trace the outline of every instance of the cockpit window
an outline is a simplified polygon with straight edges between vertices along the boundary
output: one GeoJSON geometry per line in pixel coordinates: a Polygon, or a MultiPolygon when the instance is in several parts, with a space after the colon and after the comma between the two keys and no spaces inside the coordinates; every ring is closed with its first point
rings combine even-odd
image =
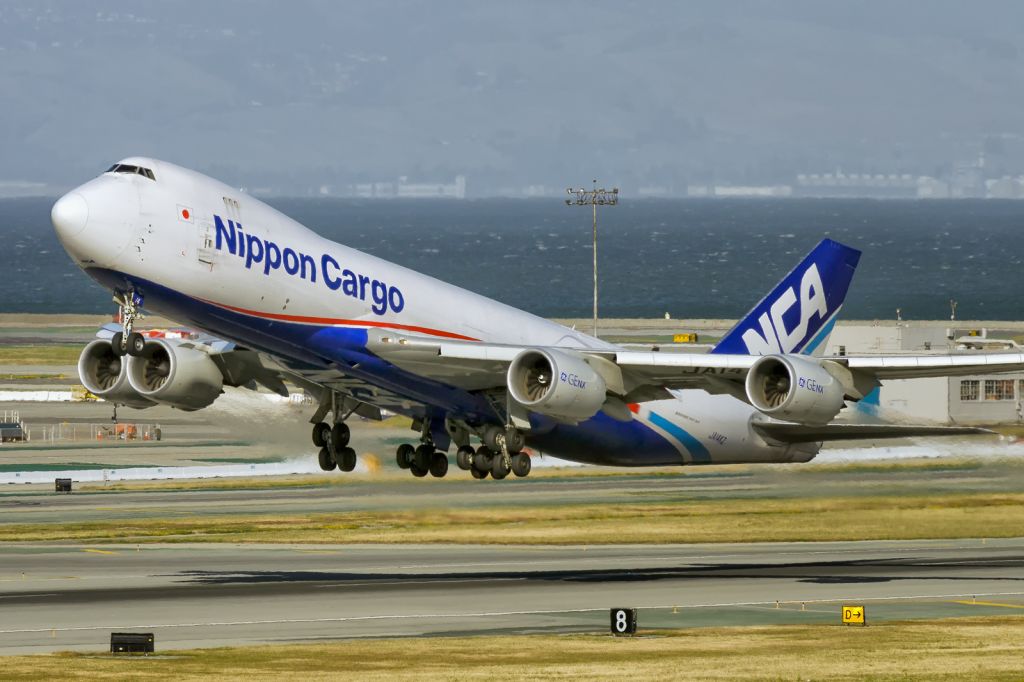
{"type": "Polygon", "coordinates": [[[106,172],[122,173],[127,174],[136,174],[141,175],[155,181],[155,175],[151,169],[128,164],[113,164],[106,172]]]}

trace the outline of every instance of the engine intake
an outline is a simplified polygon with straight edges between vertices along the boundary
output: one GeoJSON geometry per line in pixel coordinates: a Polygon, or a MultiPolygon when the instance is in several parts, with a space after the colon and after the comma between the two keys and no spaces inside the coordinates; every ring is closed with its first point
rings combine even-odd
{"type": "Polygon", "coordinates": [[[141,355],[129,357],[127,375],[131,386],[142,396],[153,401],[188,411],[201,409],[211,404],[223,390],[223,374],[207,353],[185,345],[175,344],[163,339],[154,339],[147,342],[141,355]]]}
{"type": "Polygon", "coordinates": [[[818,362],[791,355],[772,355],[763,357],[756,361],[747,374],[745,388],[749,402],[762,413],[780,419],[811,425],[825,424],[832,420],[844,406],[845,390],[842,384],[818,362]]]}
{"type": "Polygon", "coordinates": [[[529,349],[521,352],[510,364],[507,376],[507,386],[512,396],[518,403],[531,410],[557,419],[574,423],[588,419],[596,414],[605,402],[607,388],[604,379],[576,352],[550,349],[529,349]]]}
{"type": "Polygon", "coordinates": [[[79,377],[84,387],[90,392],[100,398],[113,403],[141,409],[153,406],[154,402],[138,394],[131,386],[128,380],[126,358],[115,356],[109,341],[98,339],[91,342],[83,349],[78,362],[79,377]]]}

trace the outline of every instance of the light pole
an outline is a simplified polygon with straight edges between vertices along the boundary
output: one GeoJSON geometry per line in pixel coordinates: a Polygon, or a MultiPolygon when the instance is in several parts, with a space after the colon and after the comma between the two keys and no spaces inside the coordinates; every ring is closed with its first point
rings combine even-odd
{"type": "Polygon", "coordinates": [[[574,205],[581,206],[588,205],[592,206],[593,218],[593,335],[597,338],[598,328],[598,270],[597,247],[597,205],[615,206],[618,202],[619,188],[606,189],[597,187],[596,178],[593,182],[593,189],[589,190],[582,188],[568,188],[567,193],[571,198],[565,200],[566,205],[574,205]]]}

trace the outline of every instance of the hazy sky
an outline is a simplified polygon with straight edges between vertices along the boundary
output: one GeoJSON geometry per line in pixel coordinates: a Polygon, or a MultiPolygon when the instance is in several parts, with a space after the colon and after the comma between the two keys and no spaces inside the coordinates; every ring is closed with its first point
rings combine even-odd
{"type": "Polygon", "coordinates": [[[325,184],[394,179],[449,180],[458,172],[468,176],[471,195],[537,183],[564,186],[597,176],[629,186],[714,180],[737,183],[787,181],[797,172],[903,172],[938,174],[986,149],[995,169],[1024,174],[1024,2],[825,2],[821,0],[756,2],[301,2],[143,2],[0,0],[0,181],[27,180],[59,185],[80,182],[126,154],[150,154],[210,172],[234,184],[297,191],[325,184]]]}

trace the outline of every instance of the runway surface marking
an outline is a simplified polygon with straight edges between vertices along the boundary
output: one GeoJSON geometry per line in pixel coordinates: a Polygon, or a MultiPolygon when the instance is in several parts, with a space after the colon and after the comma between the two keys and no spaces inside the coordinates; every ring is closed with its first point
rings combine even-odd
{"type": "MultiPolygon", "coordinates": [[[[53,628],[10,629],[0,630],[0,634],[17,634],[47,632],[63,632],[129,629],[216,627],[356,622],[363,621],[477,618],[607,612],[605,607],[590,608],[539,610],[452,613],[372,615],[307,619],[281,619],[179,623],[88,626],[53,628]]],[[[961,594],[923,595],[896,597],[844,597],[825,599],[792,600],[780,602],[771,601],[712,603],[681,607],[674,605],[649,605],[635,607],[645,609],[747,607],[779,604],[807,604],[834,603],[848,601],[888,601],[938,599],[950,599],[969,596],[997,597],[1002,596],[1022,596],[1024,592],[999,592],[974,595],[961,594]]]]}
{"type": "Polygon", "coordinates": [[[1002,607],[1016,609],[1024,609],[1024,604],[1011,604],[994,602],[973,600],[969,601],[965,600],[958,600],[951,603],[970,605],[974,605],[996,607],[1002,607]]]}
{"type": "Polygon", "coordinates": [[[83,548],[82,552],[98,554],[107,555],[115,555],[119,553],[115,551],[97,549],[93,548],[83,548]]]}
{"type": "Polygon", "coordinates": [[[530,580],[528,577],[517,577],[499,578],[486,577],[482,578],[445,578],[421,580],[400,580],[383,582],[379,581],[356,583],[349,583],[322,585],[316,586],[322,589],[335,589],[353,587],[368,587],[402,585],[433,584],[453,584],[462,583],[485,582],[493,583],[498,582],[513,582],[530,580]]]}

